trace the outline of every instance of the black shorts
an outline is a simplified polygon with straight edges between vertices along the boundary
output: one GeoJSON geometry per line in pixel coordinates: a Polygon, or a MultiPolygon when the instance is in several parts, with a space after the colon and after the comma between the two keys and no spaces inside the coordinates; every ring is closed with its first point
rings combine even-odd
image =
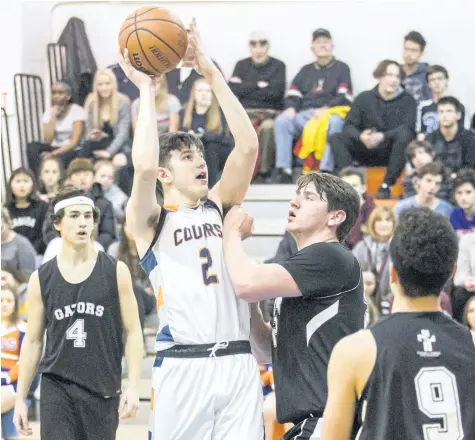
{"type": "Polygon", "coordinates": [[[43,374],[41,380],[40,419],[41,440],[115,440],[119,421],[118,414],[119,397],[106,398],[99,396],[76,384],[48,374],[43,374]]]}
{"type": "Polygon", "coordinates": [[[320,436],[319,434],[321,427],[321,423],[318,422],[322,419],[318,417],[310,417],[292,427],[290,430],[285,433],[281,440],[319,440],[320,436]]]}

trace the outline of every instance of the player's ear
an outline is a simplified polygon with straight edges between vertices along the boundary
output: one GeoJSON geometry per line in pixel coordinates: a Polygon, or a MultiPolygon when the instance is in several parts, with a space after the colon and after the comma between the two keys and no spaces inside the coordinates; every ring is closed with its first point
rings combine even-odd
{"type": "Polygon", "coordinates": [[[168,184],[172,183],[172,177],[171,173],[169,169],[163,167],[159,167],[158,169],[158,173],[157,177],[159,181],[163,184],[164,183],[168,184]]]}
{"type": "Polygon", "coordinates": [[[399,282],[397,273],[393,265],[391,263],[390,266],[390,284],[396,284],[399,282]]]}
{"type": "Polygon", "coordinates": [[[328,222],[327,221],[328,226],[338,226],[343,223],[346,219],[346,213],[342,210],[337,210],[329,213],[329,217],[328,222]]]}

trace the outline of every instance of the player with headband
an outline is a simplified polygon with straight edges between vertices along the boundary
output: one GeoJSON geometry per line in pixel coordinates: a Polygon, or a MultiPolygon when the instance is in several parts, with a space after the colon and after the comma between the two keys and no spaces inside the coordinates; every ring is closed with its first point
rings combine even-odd
{"type": "Polygon", "coordinates": [[[21,435],[31,435],[32,431],[28,423],[28,412],[25,400],[42,355],[45,329],[47,333],[45,352],[38,371],[42,373],[40,407],[40,421],[41,437],[50,440],[110,440],[115,439],[119,418],[134,417],[138,407],[138,387],[143,356],[143,341],[137,306],[129,270],[125,264],[96,249],[93,244],[92,235],[99,218],[99,211],[84,191],[69,187],[64,189],[53,201],[52,223],[64,244],[58,256],[44,264],[31,276],[28,288],[29,305],[27,331],[22,348],[14,420],[21,435]],[[129,387],[121,396],[121,363],[124,351],[128,367],[129,387]]]}

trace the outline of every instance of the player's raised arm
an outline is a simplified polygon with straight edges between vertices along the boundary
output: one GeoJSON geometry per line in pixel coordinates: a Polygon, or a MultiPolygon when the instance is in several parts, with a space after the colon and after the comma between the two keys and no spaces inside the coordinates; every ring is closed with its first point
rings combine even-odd
{"type": "Polygon", "coordinates": [[[235,147],[227,159],[220,181],[216,185],[209,193],[209,198],[220,204],[227,206],[241,204],[248,189],[255,166],[258,150],[258,138],[255,130],[245,110],[229,87],[222,74],[209,58],[203,52],[195,20],[191,24],[190,42],[194,51],[195,69],[206,77],[210,81],[212,89],[219,103],[235,141],[235,147]]]}
{"type": "Polygon", "coordinates": [[[142,259],[154,236],[154,228],[161,209],[156,198],[156,188],[159,160],[159,139],[156,124],[155,94],[154,89],[156,80],[132,67],[126,50],[124,55],[120,54],[120,65],[129,79],[140,89],[140,102],[137,122],[132,149],[132,160],[134,168],[134,179],[130,198],[128,202],[126,211],[127,217],[127,224],[134,237],[139,255],[142,259]]]}
{"type": "Polygon", "coordinates": [[[37,270],[30,277],[28,288],[28,317],[27,330],[23,342],[20,355],[19,370],[19,375],[15,408],[14,422],[21,435],[31,435],[32,431],[28,424],[28,410],[26,404],[26,399],[32,382],[37,372],[43,348],[44,338],[44,308],[38,274],[37,270]]]}

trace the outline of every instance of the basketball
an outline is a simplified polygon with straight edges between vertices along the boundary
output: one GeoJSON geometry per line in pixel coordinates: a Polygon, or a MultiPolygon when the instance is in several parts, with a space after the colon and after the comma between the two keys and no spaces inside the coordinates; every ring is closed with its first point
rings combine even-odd
{"type": "Polygon", "coordinates": [[[130,61],[135,68],[149,75],[153,76],[171,71],[177,66],[185,54],[188,43],[187,32],[181,20],[174,14],[165,8],[155,7],[142,7],[129,15],[120,28],[119,39],[120,50],[122,55],[127,48],[130,61]]]}

